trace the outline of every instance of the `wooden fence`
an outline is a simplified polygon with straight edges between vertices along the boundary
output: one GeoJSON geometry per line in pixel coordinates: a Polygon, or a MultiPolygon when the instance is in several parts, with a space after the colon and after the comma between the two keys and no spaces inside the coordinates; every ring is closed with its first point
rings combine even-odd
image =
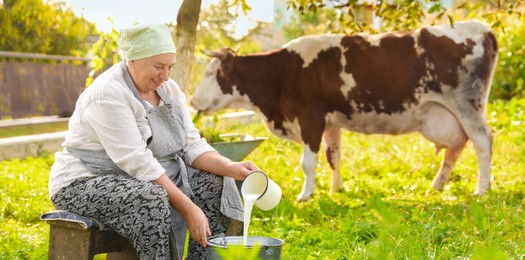
{"type": "Polygon", "coordinates": [[[41,116],[48,116],[57,115],[63,117],[69,117],[74,109],[75,103],[79,95],[85,88],[85,81],[90,70],[89,63],[91,59],[65,56],[35,54],[31,53],[21,53],[0,51],[0,119],[11,119],[41,116]]]}

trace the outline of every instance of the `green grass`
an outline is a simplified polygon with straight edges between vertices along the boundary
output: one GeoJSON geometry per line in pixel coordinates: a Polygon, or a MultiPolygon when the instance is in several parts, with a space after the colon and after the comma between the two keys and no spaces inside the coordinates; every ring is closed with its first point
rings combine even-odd
{"type": "Polygon", "coordinates": [[[39,219],[40,214],[53,209],[52,205],[47,195],[47,187],[49,170],[52,163],[52,157],[48,156],[44,158],[27,158],[23,161],[18,159],[0,162],[0,221],[1,225],[0,230],[0,259],[47,259],[48,236],[49,228],[47,224],[39,219]]]}
{"type": "MultiPolygon", "coordinates": [[[[302,186],[303,174],[300,165],[301,146],[278,139],[268,133],[260,123],[238,126],[229,126],[225,131],[248,133],[269,138],[246,158],[254,162],[282,187],[283,195],[281,203],[271,211],[253,210],[249,234],[285,239],[281,259],[525,259],[525,210],[525,130],[525,100],[497,101],[489,105],[488,119],[495,136],[493,148],[492,186],[488,195],[483,197],[474,196],[477,179],[477,161],[472,145],[469,143],[456,164],[450,181],[443,192],[436,192],[429,188],[442,156],[435,156],[433,145],[416,134],[401,136],[366,135],[344,132],[341,170],[344,182],[344,190],[334,194],[328,193],[332,173],[322,152],[317,171],[317,188],[312,199],[301,204],[295,200],[302,186]]],[[[52,155],[43,157],[0,162],[0,259],[46,259],[49,227],[37,218],[41,213],[53,209],[46,194],[49,168],[52,163],[52,155]]]]}
{"type": "Polygon", "coordinates": [[[68,127],[68,121],[63,122],[41,123],[40,124],[28,125],[16,126],[4,127],[0,128],[0,138],[5,138],[17,136],[26,135],[40,134],[54,132],[66,131],[68,127]]]}

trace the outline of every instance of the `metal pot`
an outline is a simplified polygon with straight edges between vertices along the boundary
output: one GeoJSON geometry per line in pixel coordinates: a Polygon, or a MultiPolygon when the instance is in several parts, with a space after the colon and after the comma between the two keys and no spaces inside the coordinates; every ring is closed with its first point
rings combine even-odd
{"type": "MultiPolygon", "coordinates": [[[[280,239],[274,238],[254,236],[248,236],[246,246],[243,241],[243,236],[220,236],[218,237],[213,237],[208,240],[208,255],[210,260],[227,260],[222,256],[234,251],[237,254],[243,254],[245,253],[251,255],[255,254],[253,250],[258,250],[258,259],[267,260],[280,260],[282,248],[284,241],[280,239]]],[[[246,259],[239,255],[239,258],[229,257],[226,259],[246,259]]]]}

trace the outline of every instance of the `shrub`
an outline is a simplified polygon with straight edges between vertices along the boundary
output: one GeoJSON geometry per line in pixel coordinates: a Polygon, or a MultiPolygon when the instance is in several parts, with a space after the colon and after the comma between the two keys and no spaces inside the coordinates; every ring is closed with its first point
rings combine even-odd
{"type": "Polygon", "coordinates": [[[521,98],[525,97],[525,19],[523,15],[520,20],[508,21],[506,24],[497,34],[499,49],[499,58],[490,96],[491,100],[499,99],[510,100],[512,97],[521,98]]]}

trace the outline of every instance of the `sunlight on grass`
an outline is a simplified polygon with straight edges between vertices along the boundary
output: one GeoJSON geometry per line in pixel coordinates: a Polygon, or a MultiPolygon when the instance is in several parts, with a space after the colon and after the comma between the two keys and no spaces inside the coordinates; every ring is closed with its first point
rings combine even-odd
{"type": "MultiPolygon", "coordinates": [[[[524,225],[525,213],[525,160],[525,131],[525,100],[515,100],[505,103],[497,101],[489,107],[488,118],[494,134],[492,180],[491,190],[486,197],[473,196],[477,180],[477,158],[470,142],[461,155],[443,192],[430,190],[430,184],[440,165],[443,154],[436,155],[432,144],[416,134],[396,136],[366,135],[344,132],[343,137],[341,169],[344,190],[329,194],[331,172],[324,155],[320,153],[316,179],[317,187],[311,200],[301,203],[295,201],[304,180],[300,163],[301,145],[275,138],[259,123],[245,125],[211,126],[225,132],[242,133],[269,138],[245,159],[254,162],[281,186],[283,194],[281,202],[274,210],[264,211],[254,208],[249,235],[279,238],[285,240],[281,259],[523,259],[525,255],[524,225]]],[[[47,195],[48,172],[53,160],[52,156],[0,162],[0,222],[0,259],[44,259],[47,254],[48,225],[39,220],[40,213],[53,209],[47,195]]]]}

